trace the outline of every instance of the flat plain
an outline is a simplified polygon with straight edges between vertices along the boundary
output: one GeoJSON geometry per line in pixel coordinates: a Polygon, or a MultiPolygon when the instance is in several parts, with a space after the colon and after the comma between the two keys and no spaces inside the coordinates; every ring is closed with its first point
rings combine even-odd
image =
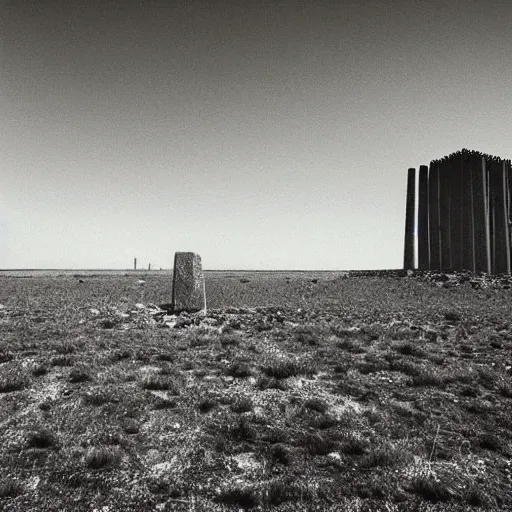
{"type": "Polygon", "coordinates": [[[512,510],[512,310],[512,290],[507,282],[473,276],[356,272],[206,272],[207,314],[171,316],[164,307],[172,296],[172,275],[168,272],[68,272],[0,272],[0,511],[129,511],[278,510],[285,511],[334,510],[363,511],[512,510]]]}

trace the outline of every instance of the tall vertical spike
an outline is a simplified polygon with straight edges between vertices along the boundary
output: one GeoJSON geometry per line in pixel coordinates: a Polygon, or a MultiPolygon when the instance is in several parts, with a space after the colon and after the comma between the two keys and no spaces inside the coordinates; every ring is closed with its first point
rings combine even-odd
{"type": "Polygon", "coordinates": [[[510,273],[510,250],[509,237],[508,218],[506,208],[506,167],[504,162],[494,159],[491,164],[490,174],[492,203],[493,233],[492,251],[493,257],[493,273],[510,273]]]}
{"type": "Polygon", "coordinates": [[[452,268],[451,257],[450,216],[450,188],[449,163],[446,159],[441,161],[439,169],[439,193],[440,227],[441,249],[441,270],[448,270],[452,268]]]}
{"type": "Polygon", "coordinates": [[[419,169],[418,205],[417,231],[418,243],[418,268],[421,270],[427,270],[429,267],[429,229],[428,225],[429,219],[428,206],[428,167],[422,164],[419,169]]]}
{"type": "Polygon", "coordinates": [[[451,268],[455,270],[462,270],[462,183],[461,154],[453,154],[449,160],[450,176],[450,225],[451,247],[451,268]]]}
{"type": "Polygon", "coordinates": [[[473,183],[472,174],[472,168],[470,164],[470,155],[465,151],[462,156],[462,269],[474,271],[475,267],[474,227],[473,206],[472,183],[473,183]]]}
{"type": "Polygon", "coordinates": [[[404,247],[404,269],[414,269],[415,267],[415,220],[415,168],[409,168],[407,181],[406,204],[405,232],[404,247]]]}
{"type": "Polygon", "coordinates": [[[470,164],[472,171],[472,187],[475,249],[475,271],[489,273],[491,272],[490,255],[490,229],[488,211],[488,197],[486,161],[484,157],[478,154],[472,154],[470,158],[470,164]]]}
{"type": "Polygon", "coordinates": [[[440,244],[439,221],[439,168],[437,162],[431,162],[430,167],[428,181],[428,198],[429,206],[428,210],[429,218],[429,268],[432,270],[440,270],[440,244]]]}

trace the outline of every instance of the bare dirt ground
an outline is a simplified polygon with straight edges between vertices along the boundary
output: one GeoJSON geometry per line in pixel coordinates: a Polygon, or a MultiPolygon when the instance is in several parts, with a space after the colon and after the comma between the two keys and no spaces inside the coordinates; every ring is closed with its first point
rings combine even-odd
{"type": "Polygon", "coordinates": [[[0,274],[0,511],[128,511],[279,510],[284,511],[335,510],[359,511],[512,510],[512,312],[510,280],[473,276],[390,273],[206,272],[207,315],[171,315],[164,306],[172,297],[170,272],[100,273],[75,271],[59,275],[0,274]]]}

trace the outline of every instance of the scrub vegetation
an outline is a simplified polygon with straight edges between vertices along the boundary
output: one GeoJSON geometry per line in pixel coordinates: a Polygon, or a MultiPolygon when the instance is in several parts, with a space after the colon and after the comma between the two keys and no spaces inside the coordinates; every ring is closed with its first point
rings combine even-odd
{"type": "Polygon", "coordinates": [[[438,279],[431,274],[392,272],[206,272],[207,314],[170,315],[164,306],[170,301],[172,278],[167,272],[138,272],[20,277],[0,273],[0,509],[7,511],[228,511],[232,510],[323,511],[414,511],[512,510],[512,289],[502,280],[459,279],[455,274],[438,279]]]}

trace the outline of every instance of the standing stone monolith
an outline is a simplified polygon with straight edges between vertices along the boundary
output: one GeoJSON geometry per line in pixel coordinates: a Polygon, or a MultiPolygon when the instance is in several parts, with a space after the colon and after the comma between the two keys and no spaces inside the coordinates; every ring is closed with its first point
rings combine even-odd
{"type": "Polygon", "coordinates": [[[185,311],[190,312],[195,312],[206,309],[205,284],[201,261],[201,257],[197,254],[192,252],[176,252],[174,260],[173,281],[172,300],[173,312],[177,313],[185,311]]]}

